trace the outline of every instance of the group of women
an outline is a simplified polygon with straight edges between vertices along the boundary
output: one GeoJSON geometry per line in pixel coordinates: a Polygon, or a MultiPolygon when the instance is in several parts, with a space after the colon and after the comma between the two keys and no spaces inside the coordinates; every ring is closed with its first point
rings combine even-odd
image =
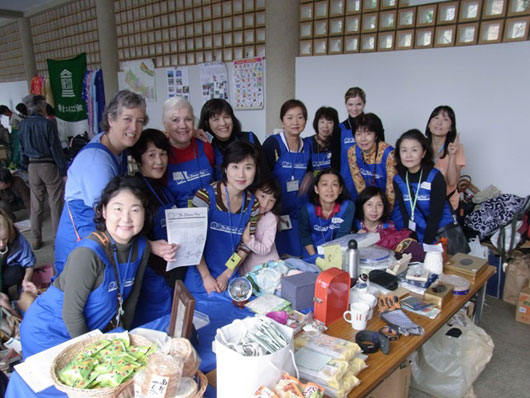
{"type": "Polygon", "coordinates": [[[317,111],[313,124],[316,135],[301,139],[308,117],[306,107],[300,100],[285,101],[280,111],[282,133],[267,137],[262,146],[254,133],[243,131],[229,103],[220,99],[207,100],[201,111],[199,129],[194,129],[194,114],[191,105],[181,98],[170,98],[163,106],[164,132],[154,129],[143,129],[148,120],[143,97],[126,90],[121,91],[112,99],[105,110],[101,133],[82,149],[69,168],[65,194],[66,200],[55,244],[55,264],[57,275],[49,290],[37,298],[25,315],[21,328],[22,353],[26,357],[95,328],[106,330],[119,326],[129,328],[169,313],[174,282],[181,278],[194,295],[225,291],[231,278],[251,270],[254,264],[285,256],[309,257],[315,254],[317,245],[353,231],[372,232],[394,226],[411,230],[420,242],[433,243],[443,229],[455,223],[447,197],[458,181],[460,170],[465,164],[462,146],[458,142],[454,112],[448,107],[435,108],[428,122],[425,136],[416,129],[404,133],[397,142],[395,149],[386,143],[382,121],[373,113],[363,113],[367,98],[361,88],[353,88],[346,91],[345,102],[349,117],[340,124],[336,109],[324,107],[317,111]],[[176,207],[208,207],[208,232],[202,259],[197,266],[166,271],[166,263],[174,258],[178,247],[168,243],[165,227],[165,210],[176,207]],[[130,153],[140,169],[135,176],[128,177],[127,157],[130,153]],[[211,143],[204,139],[204,132],[212,136],[211,143]]]}

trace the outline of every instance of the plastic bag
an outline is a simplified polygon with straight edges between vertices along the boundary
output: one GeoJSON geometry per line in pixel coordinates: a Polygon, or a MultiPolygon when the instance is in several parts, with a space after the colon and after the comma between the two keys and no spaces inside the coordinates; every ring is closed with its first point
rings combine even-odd
{"type": "Polygon", "coordinates": [[[477,326],[463,313],[459,312],[418,350],[410,356],[412,373],[412,386],[427,393],[444,398],[463,398],[491,358],[494,346],[492,339],[484,330],[477,326]],[[456,338],[445,335],[452,328],[460,329],[462,334],[456,338]]]}

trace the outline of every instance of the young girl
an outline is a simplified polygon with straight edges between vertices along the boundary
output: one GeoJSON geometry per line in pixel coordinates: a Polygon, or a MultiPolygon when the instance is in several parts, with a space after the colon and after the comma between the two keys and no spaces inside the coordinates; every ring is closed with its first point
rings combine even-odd
{"type": "Polygon", "coordinates": [[[316,247],[324,243],[348,234],[351,230],[355,211],[355,205],[349,200],[345,200],[346,196],[344,189],[344,181],[339,173],[332,169],[328,168],[323,170],[316,176],[314,190],[311,194],[310,201],[300,210],[299,223],[299,228],[301,243],[305,251],[303,256],[312,256],[316,254],[316,247]]]}
{"type": "Polygon", "coordinates": [[[355,228],[359,233],[378,232],[390,228],[394,228],[394,225],[390,218],[391,211],[390,206],[384,191],[377,187],[373,186],[369,186],[360,193],[355,205],[356,209],[355,220],[355,228]]]}
{"type": "MultiPolygon", "coordinates": [[[[18,232],[14,226],[12,221],[5,211],[0,208],[0,263],[1,267],[0,292],[8,293],[9,287],[14,286],[21,287],[26,290],[33,274],[33,270],[36,260],[35,256],[31,249],[29,244],[22,234],[18,232]]],[[[14,300],[19,297],[13,297],[14,300]]]]}
{"type": "Polygon", "coordinates": [[[268,179],[260,183],[257,188],[255,194],[256,198],[259,202],[259,211],[260,217],[258,223],[257,221],[255,236],[251,236],[249,228],[245,229],[242,240],[251,251],[244,264],[240,269],[240,275],[245,275],[252,270],[256,265],[265,263],[271,260],[278,260],[279,258],[275,243],[275,239],[277,230],[277,225],[281,207],[281,188],[276,180],[272,179],[268,179]]]}
{"type": "Polygon", "coordinates": [[[459,194],[457,191],[457,185],[460,178],[461,170],[466,164],[466,160],[463,146],[459,141],[456,128],[456,119],[455,114],[452,108],[446,105],[442,105],[435,108],[431,114],[427,124],[425,133],[433,148],[435,166],[445,176],[447,187],[447,196],[453,208],[457,210],[459,202],[459,194]]]}
{"type": "MultiPolygon", "coordinates": [[[[433,167],[433,157],[432,148],[427,139],[419,130],[414,129],[406,132],[399,138],[396,144],[396,159],[398,172],[393,180],[396,198],[396,204],[392,217],[397,229],[407,228],[413,232],[420,243],[434,244],[443,233],[458,226],[454,218],[449,203],[446,199],[446,185],[445,180],[441,172],[433,167]]],[[[450,239],[449,241],[448,253],[452,254],[450,239]]]]}
{"type": "Polygon", "coordinates": [[[186,286],[191,293],[196,294],[218,292],[224,292],[239,266],[243,263],[250,251],[241,241],[241,236],[249,223],[250,235],[254,235],[259,212],[259,204],[251,193],[247,190],[257,178],[257,166],[258,152],[252,144],[240,141],[236,141],[229,145],[223,157],[222,167],[223,173],[223,179],[197,191],[193,199],[193,207],[208,207],[208,226],[206,243],[200,263],[195,267],[189,267],[185,279],[186,286]]]}

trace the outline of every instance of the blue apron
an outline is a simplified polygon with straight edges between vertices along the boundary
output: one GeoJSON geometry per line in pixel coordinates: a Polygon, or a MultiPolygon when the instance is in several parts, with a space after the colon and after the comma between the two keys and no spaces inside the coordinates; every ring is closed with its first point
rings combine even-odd
{"type": "Polygon", "coordinates": [[[198,154],[196,151],[194,159],[184,162],[176,164],[168,163],[168,188],[175,198],[178,208],[188,208],[188,202],[200,188],[204,188],[212,182],[213,174],[213,170],[204,149],[204,144],[202,141],[193,139],[190,145],[195,141],[198,149],[198,154]]]}
{"type": "MultiPolygon", "coordinates": [[[[222,169],[223,155],[217,145],[212,145],[214,150],[215,159],[214,176],[214,181],[218,181],[222,179],[222,169]]],[[[253,132],[242,132],[242,134],[248,134],[248,142],[252,144],[254,144],[254,137],[252,133],[253,132]]],[[[238,140],[237,136],[233,135],[235,136],[235,140],[238,141],[238,140]]]]}
{"type": "MultiPolygon", "coordinates": [[[[56,235],[54,252],[55,254],[55,267],[56,277],[61,273],[68,256],[78,242],[83,238],[87,236],[95,230],[95,226],[94,219],[95,213],[93,208],[86,205],[82,199],[66,201],[62,211],[56,235]]],[[[100,149],[109,153],[112,157],[119,169],[122,176],[127,174],[127,154],[123,152],[121,165],[119,164],[114,154],[104,145],[100,143],[89,143],[82,148],[80,152],[86,149],[91,148],[100,149]]]]}
{"type": "Polygon", "coordinates": [[[341,131],[340,134],[341,154],[340,159],[341,160],[340,167],[340,173],[344,179],[345,185],[350,195],[351,200],[355,201],[357,197],[357,194],[351,173],[350,168],[348,157],[348,152],[349,148],[353,146],[355,142],[354,134],[351,129],[343,122],[339,124],[339,126],[341,131]]]}
{"type": "MultiPolygon", "coordinates": [[[[203,254],[207,266],[212,277],[216,278],[227,269],[225,264],[235,251],[241,240],[242,235],[250,218],[255,198],[251,196],[247,208],[236,214],[219,210],[217,206],[214,188],[210,185],[205,188],[210,199],[210,203],[208,213],[208,226],[207,237],[203,254]]],[[[185,285],[192,294],[205,293],[203,282],[197,267],[193,266],[188,269],[185,279],[185,285]]],[[[234,272],[231,278],[232,279],[238,276],[238,272],[234,272]]],[[[245,196],[241,205],[244,206],[245,196]]]]}
{"type": "MultiPolygon", "coordinates": [[[[166,282],[163,276],[156,273],[152,267],[148,265],[145,271],[132,325],[133,328],[144,324],[166,315],[170,314],[171,310],[173,296],[173,292],[166,282]]],[[[145,177],[142,177],[160,205],[153,219],[153,227],[150,233],[151,240],[158,240],[162,239],[167,241],[167,234],[165,212],[166,209],[176,208],[175,201],[170,191],[162,187],[162,197],[159,196],[145,177]]]]}
{"type": "MultiPolygon", "coordinates": [[[[71,339],[70,335],[62,318],[62,313],[64,297],[64,292],[52,285],[49,289],[37,298],[27,311],[20,327],[20,335],[24,359],[32,355],[71,339]]],[[[103,283],[88,295],[85,305],[84,314],[88,330],[99,329],[103,330],[116,315],[118,289],[114,269],[101,245],[89,238],[79,242],[78,247],[86,247],[95,252],[105,265],[103,283]]],[[[120,278],[120,286],[123,291],[122,295],[124,303],[131,291],[135,280],[136,273],[146,248],[146,239],[140,236],[137,240],[137,256],[134,262],[121,263],[117,265],[120,278]]],[[[132,253],[135,245],[133,241],[129,258],[132,258],[132,253]]]]}
{"type": "MultiPolygon", "coordinates": [[[[430,212],[430,199],[431,195],[430,186],[436,175],[441,172],[434,168],[429,173],[426,180],[422,181],[419,189],[417,201],[414,213],[414,221],[416,224],[416,229],[415,233],[420,243],[423,243],[424,233],[425,233],[430,212]]],[[[397,184],[403,196],[403,201],[410,220],[412,211],[407,185],[400,175],[396,174],[394,180],[397,184]]],[[[445,199],[442,216],[437,229],[439,229],[456,222],[450,207],[449,202],[445,199]]],[[[418,183],[409,183],[411,189],[412,201],[418,189],[418,183]]],[[[400,229],[408,227],[403,225],[403,221],[398,219],[399,227],[396,223],[396,228],[400,229]]],[[[395,209],[399,208],[396,204],[395,209]]]]}
{"type": "Polygon", "coordinates": [[[318,171],[331,167],[331,150],[321,152],[318,143],[315,142],[315,136],[309,137],[304,138],[304,145],[306,145],[310,148],[311,156],[311,160],[312,168],[315,175],[318,171]]]}
{"type": "MultiPolygon", "coordinates": [[[[341,225],[344,221],[344,214],[348,206],[351,202],[347,200],[341,204],[339,212],[329,219],[324,219],[316,215],[315,206],[311,203],[306,203],[306,208],[308,212],[311,229],[311,236],[314,248],[325,243],[337,238],[337,233],[341,225]]],[[[309,256],[304,247],[304,256],[309,256]]]]}
{"type": "Polygon", "coordinates": [[[303,254],[299,235],[298,212],[301,207],[307,202],[307,196],[299,196],[298,190],[289,192],[287,190],[287,183],[291,181],[298,181],[299,188],[307,170],[310,161],[311,155],[309,147],[304,145],[302,152],[290,152],[284,143],[280,135],[278,134],[273,136],[278,142],[280,149],[280,155],[276,162],[273,170],[273,174],[280,183],[282,190],[282,215],[289,215],[292,225],[292,229],[277,232],[275,243],[279,254],[287,254],[299,257],[303,254]]]}
{"type": "Polygon", "coordinates": [[[365,182],[366,187],[375,186],[379,188],[386,193],[387,173],[386,168],[387,158],[394,148],[390,146],[386,148],[381,159],[381,163],[371,164],[365,163],[363,155],[361,149],[357,146],[355,146],[355,151],[357,163],[361,174],[365,182]]]}

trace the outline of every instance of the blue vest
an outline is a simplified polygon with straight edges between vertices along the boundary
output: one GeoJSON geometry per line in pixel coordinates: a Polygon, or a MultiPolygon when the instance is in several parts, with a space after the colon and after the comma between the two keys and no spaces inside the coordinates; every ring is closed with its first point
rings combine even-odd
{"type": "Polygon", "coordinates": [[[338,231],[344,221],[344,214],[347,208],[353,202],[346,200],[341,205],[339,212],[329,219],[324,219],[316,215],[315,210],[315,206],[311,203],[306,203],[306,208],[308,212],[310,225],[311,225],[311,236],[314,248],[327,242],[336,239],[338,231]]]}
{"type": "Polygon", "coordinates": [[[278,232],[276,236],[276,246],[279,254],[289,254],[295,256],[301,256],[302,249],[298,232],[298,211],[307,201],[307,195],[299,196],[298,191],[287,192],[287,183],[290,181],[298,181],[299,188],[307,170],[311,157],[310,148],[305,144],[302,152],[290,152],[279,134],[278,134],[269,139],[277,139],[280,149],[280,153],[273,170],[274,177],[279,181],[282,188],[282,215],[289,215],[292,225],[291,229],[278,232]]]}
{"type": "MultiPolygon", "coordinates": [[[[215,160],[214,177],[216,182],[222,179],[222,169],[223,155],[217,145],[212,145],[214,150],[215,160]]],[[[254,137],[252,133],[253,132],[242,132],[242,134],[247,134],[248,136],[248,142],[252,144],[254,144],[254,137]]],[[[235,140],[238,141],[238,137],[235,137],[235,140]]]]}
{"type": "MultiPolygon", "coordinates": [[[[416,224],[416,230],[415,232],[419,242],[423,243],[424,236],[427,224],[427,220],[430,214],[430,204],[431,192],[430,187],[432,182],[437,174],[440,173],[437,169],[433,168],[429,173],[426,179],[421,184],[419,189],[417,201],[414,213],[414,221],[416,224]]],[[[411,200],[413,201],[417,191],[418,191],[418,183],[410,183],[412,198],[409,198],[407,184],[397,173],[394,178],[403,196],[403,200],[410,220],[412,212],[411,204],[411,200]]],[[[449,224],[456,222],[451,210],[450,206],[447,200],[445,200],[441,219],[437,228],[439,229],[444,227],[449,224]]]]}
{"type": "Polygon", "coordinates": [[[345,185],[350,195],[351,200],[355,201],[357,194],[353,180],[351,174],[350,167],[348,159],[348,152],[349,148],[355,144],[355,140],[354,135],[351,129],[342,122],[339,125],[341,131],[340,134],[340,140],[341,146],[340,157],[341,161],[340,166],[340,173],[345,181],[345,185]]]}
{"type": "MultiPolygon", "coordinates": [[[[227,269],[225,264],[235,251],[241,240],[242,235],[250,218],[255,198],[252,194],[247,208],[243,208],[241,212],[236,214],[219,210],[217,206],[214,188],[209,184],[205,189],[208,194],[210,201],[208,212],[208,226],[207,237],[203,254],[207,266],[212,277],[216,278],[227,269]]],[[[185,279],[185,286],[193,293],[205,293],[203,282],[197,267],[189,267],[185,279]]],[[[239,274],[235,271],[231,278],[236,278],[239,274]]]]}
{"type": "Polygon", "coordinates": [[[158,195],[155,189],[151,186],[150,182],[146,178],[142,176],[143,179],[148,188],[150,189],[154,197],[156,198],[159,205],[158,209],[153,219],[153,226],[150,232],[149,237],[153,240],[167,240],[167,231],[166,226],[165,211],[176,207],[176,201],[171,192],[165,187],[161,185],[161,196],[158,195]]]}
{"type": "MultiPolygon", "coordinates": [[[[168,188],[173,195],[179,208],[188,207],[188,200],[191,200],[196,192],[201,188],[208,186],[212,182],[213,174],[213,170],[204,149],[204,142],[194,139],[197,144],[198,153],[195,153],[195,158],[186,162],[176,164],[168,163],[168,188]]],[[[190,145],[193,145],[193,141],[190,145]]]]}
{"type": "MultiPolygon", "coordinates": [[[[20,330],[21,341],[23,349],[24,358],[71,339],[70,335],[62,318],[64,292],[52,285],[48,290],[38,297],[25,314],[20,330]]],[[[89,294],[85,304],[84,315],[88,330],[99,329],[103,330],[116,315],[118,288],[114,268],[101,245],[91,239],[85,239],[78,243],[78,247],[86,247],[93,251],[105,264],[103,283],[89,294]]],[[[123,301],[125,302],[129,295],[134,284],[136,273],[141,262],[146,248],[146,241],[144,237],[137,238],[136,260],[129,263],[121,263],[117,265],[120,278],[120,285],[123,290],[123,301]]]]}
{"type": "MultiPolygon", "coordinates": [[[[356,145],[355,147],[355,151],[357,163],[366,185],[366,187],[375,186],[379,188],[384,192],[386,192],[386,188],[387,176],[386,166],[387,158],[394,148],[390,146],[386,148],[381,159],[381,163],[371,164],[367,164],[364,160],[361,149],[356,145]]],[[[360,195],[360,192],[356,193],[360,195]]]]}
{"type": "MultiPolygon", "coordinates": [[[[86,205],[82,199],[71,200],[66,201],[62,211],[56,235],[54,252],[56,277],[62,272],[65,263],[70,253],[75,247],[77,241],[77,234],[81,239],[87,236],[95,230],[95,226],[94,219],[95,213],[93,208],[86,205]]],[[[91,142],[84,146],[80,152],[90,148],[102,150],[110,154],[119,172],[118,175],[123,176],[127,174],[127,153],[123,151],[121,164],[117,161],[116,157],[105,145],[95,142],[91,142]]],[[[94,178],[97,178],[97,174],[94,178]]]]}
{"type": "Polygon", "coordinates": [[[312,167],[314,172],[328,168],[331,166],[331,150],[321,152],[319,147],[317,143],[315,143],[314,139],[315,135],[311,137],[304,138],[304,145],[310,147],[311,157],[311,161],[312,167]]]}

